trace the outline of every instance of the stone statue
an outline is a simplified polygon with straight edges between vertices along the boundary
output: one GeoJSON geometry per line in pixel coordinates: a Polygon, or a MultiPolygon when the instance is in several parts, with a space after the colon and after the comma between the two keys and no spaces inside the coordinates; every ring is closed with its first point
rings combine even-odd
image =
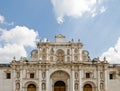
{"type": "Polygon", "coordinates": [[[42,77],[44,80],[45,76],[45,72],[42,73],[42,77]]]}
{"type": "Polygon", "coordinates": [[[103,83],[100,83],[100,89],[103,90],[103,83]]]}
{"type": "Polygon", "coordinates": [[[78,88],[78,84],[76,82],[75,86],[75,90],[79,89],[78,88]]]}
{"type": "Polygon", "coordinates": [[[16,89],[19,90],[20,88],[20,83],[16,83],[16,89]]]}
{"type": "Polygon", "coordinates": [[[79,73],[75,72],[75,79],[78,79],[78,74],[79,73]]]}
{"type": "Polygon", "coordinates": [[[46,86],[45,88],[45,83],[42,83],[42,90],[45,90],[46,86]]]}

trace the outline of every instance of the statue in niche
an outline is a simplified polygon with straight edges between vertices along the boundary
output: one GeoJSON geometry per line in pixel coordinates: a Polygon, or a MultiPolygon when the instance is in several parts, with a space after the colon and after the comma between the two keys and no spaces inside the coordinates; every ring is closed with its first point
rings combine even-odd
{"type": "Polygon", "coordinates": [[[16,83],[16,90],[19,91],[20,87],[20,83],[16,83]]]}
{"type": "Polygon", "coordinates": [[[54,53],[54,49],[52,47],[51,49],[51,55],[55,54],[54,53]]]}
{"type": "Polygon", "coordinates": [[[20,72],[17,72],[17,78],[20,78],[20,72]]]}
{"type": "Polygon", "coordinates": [[[46,74],[44,73],[46,72],[42,72],[42,78],[44,79],[46,74]]]}
{"type": "Polygon", "coordinates": [[[100,89],[103,90],[103,83],[100,83],[100,89]]]}
{"type": "Polygon", "coordinates": [[[78,74],[79,73],[75,72],[75,79],[78,79],[78,74]]]}
{"type": "Polygon", "coordinates": [[[42,90],[45,90],[46,89],[45,84],[46,83],[42,83],[42,90]]]}
{"type": "Polygon", "coordinates": [[[75,90],[78,90],[78,85],[79,84],[75,83],[75,90]]]}
{"type": "Polygon", "coordinates": [[[70,51],[71,50],[67,49],[67,55],[70,55],[70,51]]]}

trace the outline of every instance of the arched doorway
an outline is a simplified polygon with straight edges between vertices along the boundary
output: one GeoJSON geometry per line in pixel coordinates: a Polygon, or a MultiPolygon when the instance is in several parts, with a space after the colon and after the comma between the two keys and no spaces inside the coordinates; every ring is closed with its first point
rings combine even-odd
{"type": "Polygon", "coordinates": [[[65,88],[65,83],[62,81],[57,81],[54,85],[54,91],[66,91],[65,88]]]}
{"type": "Polygon", "coordinates": [[[92,91],[92,86],[89,84],[85,84],[87,85],[84,85],[83,91],[92,91]]]}
{"type": "Polygon", "coordinates": [[[29,84],[27,88],[27,91],[36,91],[36,86],[33,84],[29,84]]]}

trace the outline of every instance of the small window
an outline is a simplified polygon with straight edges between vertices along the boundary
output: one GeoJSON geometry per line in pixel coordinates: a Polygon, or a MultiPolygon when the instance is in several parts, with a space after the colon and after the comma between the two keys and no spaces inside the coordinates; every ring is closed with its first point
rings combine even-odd
{"type": "Polygon", "coordinates": [[[11,73],[6,73],[6,79],[10,79],[11,77],[11,73]]]}
{"type": "Polygon", "coordinates": [[[112,79],[113,79],[113,74],[109,74],[109,78],[112,79]]]}
{"type": "Polygon", "coordinates": [[[34,73],[30,73],[30,78],[34,78],[34,73]]]}
{"type": "Polygon", "coordinates": [[[86,78],[90,78],[90,73],[86,73],[86,78]]]}

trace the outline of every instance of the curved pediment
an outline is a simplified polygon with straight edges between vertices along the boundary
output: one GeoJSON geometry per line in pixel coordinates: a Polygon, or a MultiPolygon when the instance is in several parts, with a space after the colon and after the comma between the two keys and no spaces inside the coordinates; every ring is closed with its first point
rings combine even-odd
{"type": "Polygon", "coordinates": [[[54,37],[56,38],[65,38],[65,36],[61,34],[59,34],[54,37]]]}
{"type": "Polygon", "coordinates": [[[65,36],[61,34],[59,34],[55,36],[55,42],[67,42],[65,40],[65,36]]]}

